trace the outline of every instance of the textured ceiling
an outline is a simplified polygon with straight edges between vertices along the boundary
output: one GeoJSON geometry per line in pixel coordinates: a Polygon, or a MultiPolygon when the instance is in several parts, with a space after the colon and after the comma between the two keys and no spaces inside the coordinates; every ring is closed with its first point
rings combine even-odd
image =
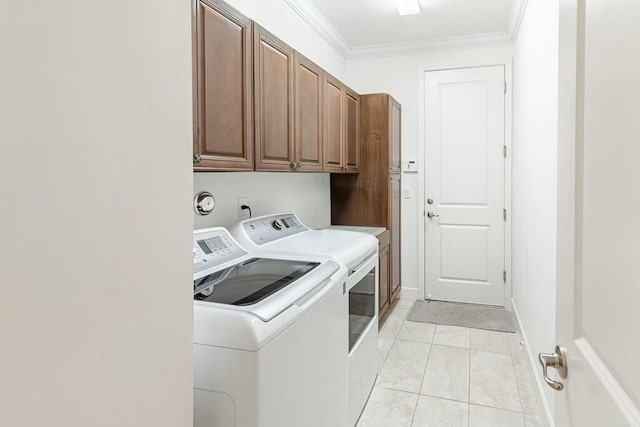
{"type": "Polygon", "coordinates": [[[512,0],[420,0],[422,12],[420,14],[400,16],[397,12],[394,0],[308,0],[324,17],[342,36],[350,46],[354,47],[383,44],[433,40],[440,38],[506,31],[511,8],[512,0]]]}

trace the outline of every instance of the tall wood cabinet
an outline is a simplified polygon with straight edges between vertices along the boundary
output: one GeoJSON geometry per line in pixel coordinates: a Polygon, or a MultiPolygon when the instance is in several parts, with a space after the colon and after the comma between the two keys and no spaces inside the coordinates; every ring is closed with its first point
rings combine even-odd
{"type": "Polygon", "coordinates": [[[195,97],[197,106],[195,113],[196,123],[194,142],[194,170],[254,170],[253,145],[253,98],[252,77],[253,73],[252,30],[252,21],[242,15],[222,1],[214,0],[202,0],[197,3],[194,76],[196,81],[195,97]]]}
{"type": "Polygon", "coordinates": [[[401,216],[401,132],[400,128],[401,114],[401,105],[388,94],[372,94],[359,96],[360,120],[359,175],[331,175],[332,224],[386,227],[389,231],[389,243],[388,256],[380,257],[380,263],[389,262],[380,268],[380,290],[379,307],[381,316],[398,295],[401,282],[400,264],[401,254],[400,220],[401,216]]]}

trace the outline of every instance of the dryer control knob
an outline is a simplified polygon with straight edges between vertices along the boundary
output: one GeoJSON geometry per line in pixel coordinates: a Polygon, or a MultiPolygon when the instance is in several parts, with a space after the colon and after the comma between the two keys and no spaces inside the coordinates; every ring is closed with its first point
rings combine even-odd
{"type": "Polygon", "coordinates": [[[282,228],[282,223],[278,220],[274,220],[272,223],[273,228],[277,230],[281,230],[282,228]]]}

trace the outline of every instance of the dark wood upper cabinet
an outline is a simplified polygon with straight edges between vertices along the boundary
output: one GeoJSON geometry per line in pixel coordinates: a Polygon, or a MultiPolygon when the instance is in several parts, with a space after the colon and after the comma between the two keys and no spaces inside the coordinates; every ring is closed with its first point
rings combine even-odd
{"type": "Polygon", "coordinates": [[[287,171],[348,173],[358,173],[360,164],[360,96],[269,32],[234,9],[222,0],[198,0],[194,5],[194,165],[194,171],[287,171]]]}
{"type": "Polygon", "coordinates": [[[358,94],[350,89],[344,88],[345,111],[344,138],[343,142],[344,146],[344,165],[346,173],[355,173],[359,172],[360,158],[360,98],[358,94]]]}
{"type": "Polygon", "coordinates": [[[195,110],[194,171],[218,170],[254,170],[253,143],[253,132],[252,43],[252,22],[222,1],[209,0],[197,2],[195,37],[196,60],[194,69],[196,106],[195,110]]]}
{"type": "Polygon", "coordinates": [[[344,164],[343,159],[343,143],[344,135],[343,131],[344,117],[344,108],[343,95],[344,87],[341,82],[329,75],[325,75],[324,84],[324,171],[331,172],[344,172],[343,168],[344,164]]]}
{"type": "Polygon", "coordinates": [[[294,56],[295,72],[295,84],[294,88],[295,98],[295,154],[296,170],[304,172],[317,172],[323,169],[323,79],[324,71],[315,64],[300,54],[296,52],[294,56]]]}
{"type": "Polygon", "coordinates": [[[401,138],[401,108],[399,103],[392,98],[388,99],[391,104],[389,124],[391,124],[390,135],[391,140],[390,149],[390,173],[397,173],[401,172],[400,144],[401,138]]]}
{"type": "Polygon", "coordinates": [[[289,46],[261,27],[254,23],[254,95],[256,170],[294,170],[294,50],[289,46]]]}
{"type": "Polygon", "coordinates": [[[355,173],[359,172],[360,154],[360,98],[358,94],[330,75],[326,75],[324,81],[324,171],[336,173],[355,173]]]}

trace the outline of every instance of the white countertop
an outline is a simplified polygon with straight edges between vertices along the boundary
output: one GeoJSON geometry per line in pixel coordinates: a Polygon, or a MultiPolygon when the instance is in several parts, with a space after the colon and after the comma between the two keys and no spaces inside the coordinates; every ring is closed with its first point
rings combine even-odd
{"type": "Polygon", "coordinates": [[[336,225],[331,225],[325,229],[330,229],[350,231],[366,233],[372,235],[376,237],[384,233],[387,229],[383,227],[376,227],[358,226],[336,225]]]}

